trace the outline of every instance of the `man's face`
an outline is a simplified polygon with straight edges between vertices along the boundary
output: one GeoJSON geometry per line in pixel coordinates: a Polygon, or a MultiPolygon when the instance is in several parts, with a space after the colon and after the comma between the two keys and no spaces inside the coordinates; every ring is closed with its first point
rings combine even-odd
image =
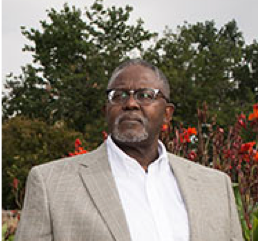
{"type": "MultiPolygon", "coordinates": [[[[170,121],[173,112],[173,108],[167,105],[165,99],[159,97],[151,104],[142,106],[136,101],[132,95],[124,104],[114,104],[108,103],[106,107],[106,114],[109,130],[113,139],[118,142],[123,143],[139,143],[144,142],[148,143],[150,141],[158,138],[162,124],[170,121]]],[[[144,88],[150,88],[159,89],[163,94],[164,92],[162,81],[158,80],[154,72],[148,68],[138,65],[133,65],[124,69],[113,82],[110,87],[112,89],[117,89],[136,90],[144,88]]]]}

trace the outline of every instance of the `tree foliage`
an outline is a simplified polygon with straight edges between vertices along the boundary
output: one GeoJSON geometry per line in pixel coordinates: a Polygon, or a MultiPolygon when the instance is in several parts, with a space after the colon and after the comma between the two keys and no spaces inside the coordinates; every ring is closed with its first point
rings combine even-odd
{"type": "MultiPolygon", "coordinates": [[[[48,126],[45,122],[38,120],[32,120],[22,117],[16,117],[4,122],[2,130],[3,154],[3,158],[2,162],[3,170],[2,178],[3,182],[3,206],[6,208],[16,208],[17,204],[15,202],[12,187],[13,181],[16,177],[18,179],[21,196],[24,189],[26,179],[29,171],[33,166],[41,164],[63,157],[68,156],[69,152],[73,151],[74,140],[77,138],[83,139],[81,133],[73,131],[62,125],[62,123],[58,123],[54,126],[48,126]]],[[[83,145],[87,146],[86,141],[83,145]]]]}
{"type": "Polygon", "coordinates": [[[256,45],[246,46],[242,34],[239,30],[235,21],[230,22],[218,29],[213,21],[207,21],[204,23],[197,23],[193,25],[186,23],[182,26],[179,26],[176,33],[172,32],[170,29],[166,29],[164,37],[157,41],[155,45],[150,48],[145,52],[144,57],[156,64],[162,69],[170,81],[171,89],[171,98],[177,109],[175,118],[179,121],[188,124],[197,124],[193,121],[197,108],[206,101],[211,109],[211,114],[218,116],[218,124],[225,125],[230,123],[237,113],[251,108],[252,103],[254,103],[257,92],[254,88],[258,86],[256,61],[257,59],[254,50],[256,45]],[[249,52],[249,58],[246,56],[249,52]],[[253,68],[248,65],[252,64],[253,68]]]}
{"type": "Polygon", "coordinates": [[[103,121],[101,109],[105,101],[105,90],[110,72],[133,51],[141,51],[144,41],[150,40],[154,35],[143,28],[143,23],[140,19],[135,25],[128,24],[129,17],[132,8],[128,6],[124,8],[104,8],[102,1],[96,1],[88,10],[87,8],[84,16],[80,10],[65,4],[63,9],[59,12],[53,9],[48,12],[48,20],[41,21],[41,30],[22,28],[22,34],[34,44],[24,46],[24,51],[32,52],[34,64],[27,65],[23,70],[22,76],[14,78],[11,75],[7,80],[6,88],[10,91],[3,99],[4,118],[7,119],[17,114],[21,114],[30,118],[39,118],[51,124],[61,120],[65,121],[69,127],[84,133],[87,125],[92,125],[87,130],[99,130],[103,128],[103,121]]]}

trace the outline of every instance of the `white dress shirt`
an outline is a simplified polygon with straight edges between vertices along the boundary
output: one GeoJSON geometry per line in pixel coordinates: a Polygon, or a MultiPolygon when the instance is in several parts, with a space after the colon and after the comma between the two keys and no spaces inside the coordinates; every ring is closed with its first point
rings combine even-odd
{"type": "Polygon", "coordinates": [[[169,164],[166,150],[163,144],[159,141],[159,158],[149,165],[147,174],[137,161],[126,154],[115,144],[109,135],[107,139],[108,158],[111,168],[118,190],[121,202],[124,210],[132,241],[189,241],[189,231],[188,218],[184,202],[180,193],[177,182],[172,172],[169,164]]]}

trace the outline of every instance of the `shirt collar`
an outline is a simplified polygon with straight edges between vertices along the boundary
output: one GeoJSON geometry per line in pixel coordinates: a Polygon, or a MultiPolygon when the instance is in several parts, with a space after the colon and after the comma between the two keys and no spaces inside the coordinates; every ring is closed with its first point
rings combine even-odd
{"type": "MultiPolygon", "coordinates": [[[[115,175],[120,175],[118,174],[124,175],[135,174],[144,175],[146,174],[144,170],[138,162],[133,158],[129,156],[124,152],[115,144],[110,135],[109,135],[106,141],[108,154],[108,158],[111,165],[112,170],[115,175]]],[[[159,156],[154,162],[149,165],[148,169],[148,173],[153,172],[155,173],[160,172],[167,170],[170,170],[166,149],[163,143],[159,140],[158,143],[158,150],[159,156]]]]}

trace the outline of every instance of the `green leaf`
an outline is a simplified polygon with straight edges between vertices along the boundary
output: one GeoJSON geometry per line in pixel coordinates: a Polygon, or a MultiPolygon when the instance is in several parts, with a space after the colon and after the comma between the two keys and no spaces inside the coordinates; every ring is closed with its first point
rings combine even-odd
{"type": "Polygon", "coordinates": [[[250,240],[250,237],[251,233],[246,223],[244,216],[244,212],[243,205],[241,199],[240,191],[239,190],[239,184],[237,183],[233,183],[232,185],[233,187],[235,198],[239,215],[243,234],[245,238],[245,240],[250,240]]]}
{"type": "Polygon", "coordinates": [[[7,230],[7,223],[4,223],[2,226],[2,240],[4,240],[7,230]]]}
{"type": "Polygon", "coordinates": [[[257,210],[253,212],[253,221],[252,236],[252,240],[254,241],[258,240],[258,208],[255,209],[257,210]]]}

